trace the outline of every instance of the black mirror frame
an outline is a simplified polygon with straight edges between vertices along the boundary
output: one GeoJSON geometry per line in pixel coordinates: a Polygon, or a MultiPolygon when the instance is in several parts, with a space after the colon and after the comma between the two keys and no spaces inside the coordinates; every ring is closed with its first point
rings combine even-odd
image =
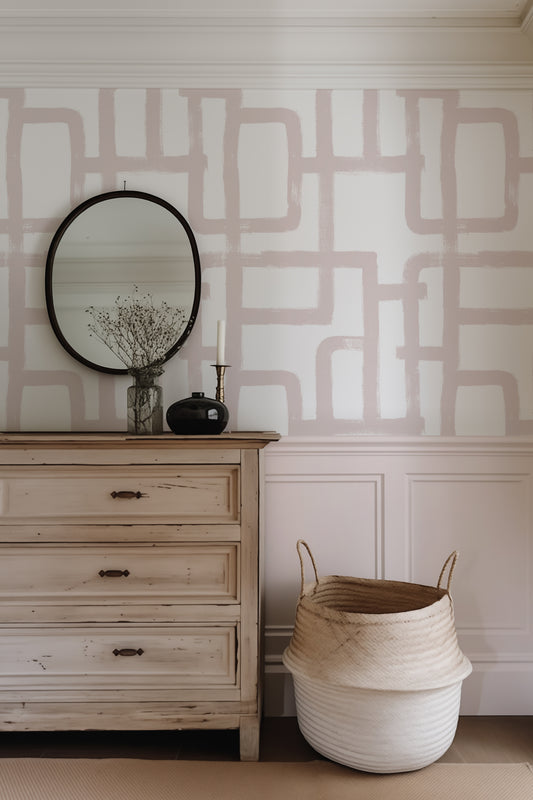
{"type": "Polygon", "coordinates": [[[65,233],[73,221],[89,208],[98,203],[108,200],[123,197],[130,197],[145,200],[156,204],[164,208],[172,214],[183,227],[187,235],[192,253],[195,278],[195,288],[191,312],[186,327],[174,345],[165,353],[164,362],[170,359],[183,345],[190,334],[196,320],[199,308],[201,291],[201,273],[199,252],[193,232],[187,220],[177,209],[163,199],[149,193],[131,190],[109,192],[94,196],[83,202],[72,210],[63,221],[54,235],[48,251],[45,270],[45,294],[47,311],[51,326],[57,338],[65,350],[74,358],[86,366],[97,371],[112,374],[127,374],[128,370],[124,368],[105,367],[89,360],[76,351],[64,336],[59,325],[54,305],[52,280],[54,259],[59,245],[65,233]]]}

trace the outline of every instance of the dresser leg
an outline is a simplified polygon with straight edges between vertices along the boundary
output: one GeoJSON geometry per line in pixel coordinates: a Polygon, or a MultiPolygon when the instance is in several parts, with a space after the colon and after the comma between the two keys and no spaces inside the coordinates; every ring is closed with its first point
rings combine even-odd
{"type": "Polygon", "coordinates": [[[257,716],[242,716],[240,719],[240,761],[258,761],[259,757],[260,731],[260,718],[257,716]]]}

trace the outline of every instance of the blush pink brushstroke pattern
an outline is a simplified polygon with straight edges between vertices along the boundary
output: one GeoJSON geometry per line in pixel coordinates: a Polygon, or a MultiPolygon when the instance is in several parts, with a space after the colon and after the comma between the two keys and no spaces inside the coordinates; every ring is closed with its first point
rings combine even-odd
{"type": "MultiPolygon", "coordinates": [[[[116,407],[115,378],[95,373],[90,377],[97,383],[99,420],[87,418],[82,380],[65,353],[63,368],[25,369],[25,332],[29,326],[47,324],[46,310],[26,307],[26,267],[36,267],[43,275],[46,253],[24,254],[24,233],[42,234],[47,244],[65,212],[83,200],[86,175],[100,175],[103,192],[119,188],[122,174],[162,173],[188,178],[187,208],[181,208],[198,237],[221,234],[224,248],[200,251],[202,267],[225,271],[227,348],[233,366],[226,396],[237,428],[236,412],[242,387],[282,386],[287,398],[289,434],[299,436],[354,434],[420,435],[426,432],[420,405],[420,364],[432,362],[442,368],[442,390],[437,414],[441,435],[456,435],[456,398],[460,387],[495,386],[503,392],[505,420],[501,421],[507,435],[533,434],[533,421],[521,412],[521,398],[516,375],[501,369],[460,369],[459,343],[462,326],[529,326],[533,335],[533,301],[531,308],[463,308],[460,303],[460,271],[472,267],[504,270],[509,266],[533,270],[533,248],[510,250],[503,245],[478,252],[460,252],[462,234],[490,234],[490,240],[515,228],[518,219],[521,176],[533,173],[533,156],[521,156],[518,118],[510,109],[491,106],[463,107],[459,91],[406,91],[396,93],[404,106],[406,152],[387,156],[380,151],[380,91],[364,90],[362,106],[362,153],[357,156],[335,155],[333,132],[335,121],[331,90],[314,91],[316,153],[304,155],[304,120],[294,108],[261,106],[261,91],[254,93],[255,106],[238,90],[183,90],[175,94],[187,102],[189,151],[180,156],[164,154],[163,95],[157,88],[145,91],[145,155],[120,156],[116,143],[115,90],[103,89],[98,92],[98,154],[87,156],[83,114],[67,107],[28,107],[24,90],[1,90],[0,98],[9,104],[4,165],[8,201],[7,216],[0,220],[0,233],[8,235],[8,250],[0,254],[0,265],[8,269],[9,344],[0,348],[0,360],[8,364],[8,384],[0,388],[9,431],[20,430],[23,389],[32,386],[63,386],[68,391],[70,423],[73,430],[123,430],[125,409],[116,407]],[[335,250],[335,177],[367,173],[401,175],[405,181],[405,205],[397,210],[408,230],[421,236],[441,236],[442,248],[414,251],[405,262],[401,282],[380,283],[377,252],[335,250]],[[24,218],[21,149],[23,127],[39,123],[62,124],[68,127],[71,148],[70,205],[47,218],[24,218]],[[458,217],[458,180],[455,158],[459,126],[499,126],[505,146],[503,213],[497,217],[458,217]],[[273,125],[284,127],[289,167],[281,178],[286,199],[285,213],[275,217],[241,216],[239,160],[239,137],[243,127],[273,125]],[[280,364],[279,368],[243,368],[243,335],[251,326],[284,327],[287,348],[292,347],[291,328],[324,326],[324,334],[313,354],[316,414],[304,415],[304,389],[299,375],[280,364]],[[243,269],[290,268],[318,271],[317,303],[313,308],[243,307],[243,269]],[[380,416],[380,313],[387,300],[402,304],[403,338],[395,353],[405,372],[405,412],[392,419],[380,416]],[[422,177],[425,165],[420,146],[420,111],[423,100],[439,101],[442,112],[442,128],[437,146],[440,152],[440,182],[433,187],[443,200],[441,218],[425,218],[422,213],[422,177]],[[202,102],[220,100],[225,109],[222,137],[224,214],[219,219],[205,215],[204,176],[207,165],[202,102]],[[340,419],[334,414],[333,362],[336,352],[356,349],[361,354],[363,419],[340,419]],[[328,333],[335,311],[334,275],[338,269],[352,270],[361,276],[362,298],[354,298],[354,305],[362,305],[363,333],[343,335],[328,333]],[[442,345],[420,344],[420,303],[428,293],[420,272],[432,267],[442,271],[442,345]],[[302,219],[304,177],[313,175],[318,185],[317,247],[282,250],[275,236],[298,230],[302,219]],[[249,253],[243,244],[255,235],[272,236],[272,247],[249,253]]],[[[190,342],[177,357],[186,361],[189,386],[202,387],[201,363],[214,360],[215,341],[202,334],[202,313],[190,342]]],[[[268,159],[269,153],[258,153],[258,158],[268,159]]]]}

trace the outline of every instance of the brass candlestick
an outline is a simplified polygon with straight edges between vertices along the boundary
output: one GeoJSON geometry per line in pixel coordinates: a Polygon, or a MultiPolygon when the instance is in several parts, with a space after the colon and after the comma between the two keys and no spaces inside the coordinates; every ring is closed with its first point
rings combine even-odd
{"type": "Polygon", "coordinates": [[[224,403],[224,380],[226,368],[231,365],[227,365],[215,364],[214,366],[216,370],[217,380],[216,393],[215,398],[220,402],[224,403]]]}

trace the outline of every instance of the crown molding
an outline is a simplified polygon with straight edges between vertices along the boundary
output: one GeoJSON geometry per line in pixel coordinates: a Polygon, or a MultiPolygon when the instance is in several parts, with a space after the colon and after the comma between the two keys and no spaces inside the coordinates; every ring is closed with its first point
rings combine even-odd
{"type": "Polygon", "coordinates": [[[525,12],[521,22],[521,31],[531,40],[533,40],[533,0],[531,1],[525,12]]]}
{"type": "Polygon", "coordinates": [[[523,20],[513,16],[491,16],[480,20],[471,15],[431,18],[419,15],[389,17],[358,13],[341,14],[325,9],[296,14],[250,10],[246,13],[208,13],[203,6],[197,11],[140,11],[95,10],[0,11],[0,68],[4,87],[101,87],[280,88],[533,88],[533,26],[531,9],[523,20]]]}
{"type": "Polygon", "coordinates": [[[519,9],[490,8],[466,2],[457,7],[413,4],[409,7],[397,0],[390,0],[386,4],[379,0],[370,0],[366,4],[351,0],[324,5],[323,0],[301,4],[288,0],[282,0],[282,4],[273,2],[267,8],[262,0],[248,0],[240,4],[230,5],[222,0],[195,0],[186,8],[180,0],[179,7],[167,6],[145,0],[139,0],[139,6],[134,8],[131,2],[126,8],[113,0],[100,4],[76,6],[76,0],[66,0],[68,6],[61,8],[57,2],[53,7],[43,7],[42,0],[24,5],[24,1],[19,0],[19,8],[1,8],[4,0],[0,0],[0,15],[1,19],[26,21],[47,18],[52,20],[65,19],[79,20],[85,18],[102,19],[114,17],[124,19],[154,17],[185,20],[194,18],[213,19],[221,18],[254,20],[268,18],[282,22],[286,19],[304,20],[314,18],[334,17],[359,24],[373,19],[385,26],[391,21],[401,20],[408,24],[418,20],[432,24],[447,24],[450,20],[460,24],[493,25],[498,24],[519,26],[531,4],[529,0],[527,9],[521,13],[519,9]]]}
{"type": "Polygon", "coordinates": [[[223,13],[219,10],[207,13],[200,10],[192,12],[175,11],[161,12],[144,10],[134,12],[120,13],[115,10],[99,10],[67,11],[63,13],[41,11],[30,13],[18,12],[14,13],[0,9],[0,24],[12,30],[52,27],[58,29],[112,26],[123,29],[148,25],[158,27],[202,27],[207,25],[219,27],[231,26],[240,28],[264,26],[279,28],[291,26],[300,28],[327,25],[345,28],[409,29],[414,28],[463,28],[467,29],[520,28],[524,23],[520,18],[505,16],[433,16],[385,15],[374,14],[362,15],[346,14],[324,9],[297,15],[283,10],[274,11],[266,9],[245,14],[223,13]]]}
{"type": "Polygon", "coordinates": [[[3,88],[101,88],[124,89],[132,88],[242,89],[379,89],[439,91],[456,89],[529,90],[533,88],[533,66],[526,65],[503,68],[488,64],[473,66],[469,64],[416,64],[386,65],[364,64],[353,65],[331,64],[318,67],[314,63],[284,64],[231,64],[212,61],[208,64],[195,64],[180,62],[99,61],[98,63],[37,61],[32,62],[8,61],[0,59],[3,88]]]}

